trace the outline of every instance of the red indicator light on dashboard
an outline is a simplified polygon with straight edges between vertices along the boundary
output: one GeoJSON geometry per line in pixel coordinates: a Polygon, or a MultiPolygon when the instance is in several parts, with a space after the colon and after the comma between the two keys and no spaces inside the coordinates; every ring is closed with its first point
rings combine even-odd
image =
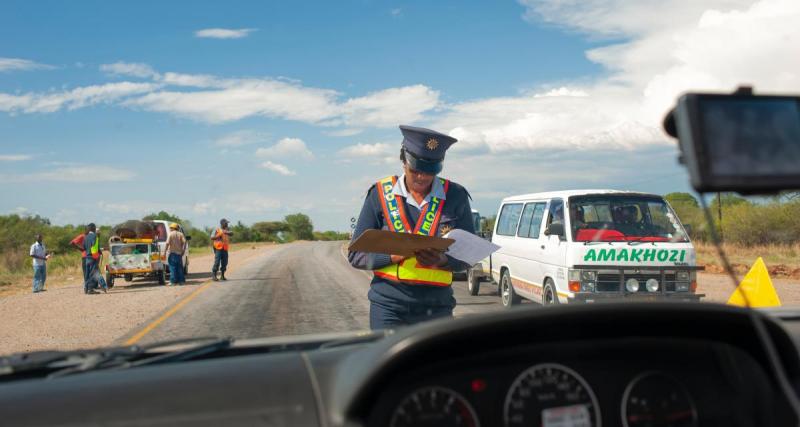
{"type": "Polygon", "coordinates": [[[473,379],[471,383],[471,388],[473,392],[481,392],[485,390],[487,385],[485,381],[481,379],[473,379]]]}

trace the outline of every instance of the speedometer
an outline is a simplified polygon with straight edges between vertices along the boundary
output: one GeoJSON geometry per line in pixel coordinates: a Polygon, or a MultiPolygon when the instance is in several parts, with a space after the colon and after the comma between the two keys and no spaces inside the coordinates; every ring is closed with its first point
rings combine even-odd
{"type": "Polygon", "coordinates": [[[395,409],[391,419],[390,426],[395,427],[413,426],[422,427],[428,426],[433,427],[479,427],[478,419],[472,407],[461,395],[450,389],[442,387],[426,387],[414,391],[406,397],[401,402],[395,409]]]}
{"type": "Polygon", "coordinates": [[[643,374],[631,381],[624,394],[622,404],[622,419],[624,427],[695,427],[697,423],[697,415],[691,398],[685,387],[675,379],[662,373],[651,372],[643,374]]]}
{"type": "Polygon", "coordinates": [[[560,364],[548,363],[533,366],[521,373],[512,384],[505,401],[504,420],[506,426],[526,426],[539,425],[543,427],[589,427],[601,425],[599,407],[596,396],[585,380],[573,370],[560,364]]]}

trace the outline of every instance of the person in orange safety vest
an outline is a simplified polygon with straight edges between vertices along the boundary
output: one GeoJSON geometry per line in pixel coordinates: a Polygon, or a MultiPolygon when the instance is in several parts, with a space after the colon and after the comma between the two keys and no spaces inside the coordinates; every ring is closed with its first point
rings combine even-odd
{"type": "Polygon", "coordinates": [[[220,222],[220,227],[214,230],[210,236],[212,241],[215,257],[212,269],[212,279],[215,281],[221,280],[226,281],[225,273],[227,269],[228,261],[228,256],[230,245],[230,238],[233,234],[233,232],[229,230],[229,221],[223,218],[220,222]],[[220,273],[220,278],[216,277],[218,272],[220,273]]]}

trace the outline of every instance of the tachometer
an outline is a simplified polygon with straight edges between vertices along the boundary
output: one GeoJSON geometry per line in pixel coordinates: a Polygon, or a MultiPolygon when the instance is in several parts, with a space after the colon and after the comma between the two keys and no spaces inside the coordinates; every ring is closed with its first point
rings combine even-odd
{"type": "Polygon", "coordinates": [[[391,419],[390,427],[417,426],[446,427],[448,426],[479,427],[478,419],[471,405],[459,394],[451,389],[440,387],[427,387],[416,390],[407,396],[395,409],[391,419]]]}
{"type": "Polygon", "coordinates": [[[622,418],[624,427],[693,427],[697,425],[697,417],[692,400],[684,386],[676,380],[664,374],[652,372],[640,375],[629,384],[624,394],[622,404],[622,418]]]}
{"type": "Polygon", "coordinates": [[[506,426],[532,426],[539,425],[543,427],[589,427],[601,425],[599,407],[596,396],[585,380],[573,370],[560,364],[548,363],[533,366],[520,374],[510,388],[505,401],[504,421],[506,426]]]}

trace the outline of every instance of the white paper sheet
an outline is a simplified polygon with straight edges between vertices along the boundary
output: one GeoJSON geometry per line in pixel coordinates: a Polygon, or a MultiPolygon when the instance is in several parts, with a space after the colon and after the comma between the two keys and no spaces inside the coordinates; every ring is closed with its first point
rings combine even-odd
{"type": "Polygon", "coordinates": [[[467,263],[472,266],[483,260],[501,247],[480,237],[461,229],[455,229],[447,233],[444,237],[456,240],[448,249],[446,254],[454,258],[467,263]]]}

